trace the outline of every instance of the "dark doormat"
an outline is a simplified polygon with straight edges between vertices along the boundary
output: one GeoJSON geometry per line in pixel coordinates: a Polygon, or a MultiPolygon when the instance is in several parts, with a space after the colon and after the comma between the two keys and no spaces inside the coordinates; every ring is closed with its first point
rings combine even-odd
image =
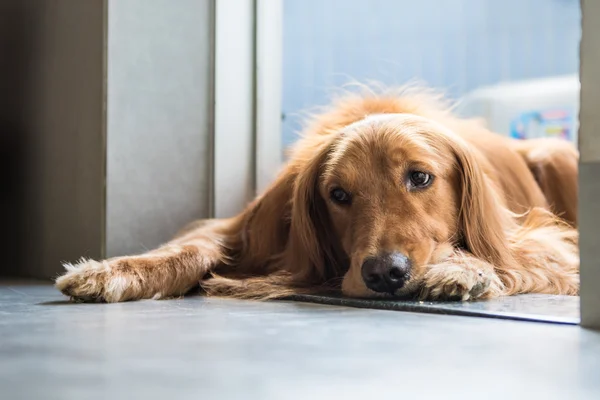
{"type": "Polygon", "coordinates": [[[412,300],[380,300],[347,298],[339,296],[325,295],[294,295],[290,300],[314,303],[353,307],[400,311],[494,318],[526,321],[545,322],[576,325],[580,323],[579,296],[566,296],[535,294],[523,295],[502,297],[490,300],[469,302],[424,302],[412,300]]]}

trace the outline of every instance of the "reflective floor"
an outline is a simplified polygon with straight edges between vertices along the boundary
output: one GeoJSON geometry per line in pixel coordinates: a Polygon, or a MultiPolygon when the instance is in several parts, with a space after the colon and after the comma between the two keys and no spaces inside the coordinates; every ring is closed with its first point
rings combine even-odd
{"type": "Polygon", "coordinates": [[[0,285],[0,399],[21,399],[362,399],[442,398],[447,399],[600,399],[600,332],[586,331],[575,325],[554,324],[355,308],[294,302],[255,302],[196,297],[164,301],[146,301],[116,304],[71,304],[48,285],[0,285]]]}

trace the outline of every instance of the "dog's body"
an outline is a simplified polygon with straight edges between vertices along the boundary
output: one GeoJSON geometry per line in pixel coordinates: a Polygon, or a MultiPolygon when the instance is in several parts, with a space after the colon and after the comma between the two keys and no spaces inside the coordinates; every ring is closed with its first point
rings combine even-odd
{"type": "Polygon", "coordinates": [[[492,133],[476,122],[459,119],[428,97],[418,93],[347,95],[313,120],[304,137],[294,147],[287,165],[272,186],[237,216],[230,219],[201,221],[190,225],[168,244],[145,254],[102,261],[83,260],[77,265],[66,265],[67,273],[57,279],[57,287],[68,296],[84,300],[102,299],[110,302],[181,295],[199,283],[210,294],[257,298],[275,298],[313,290],[340,289],[348,296],[375,297],[410,295],[428,299],[458,298],[463,300],[521,293],[577,294],[579,285],[577,238],[577,151],[568,143],[556,140],[515,141],[492,133]]]}

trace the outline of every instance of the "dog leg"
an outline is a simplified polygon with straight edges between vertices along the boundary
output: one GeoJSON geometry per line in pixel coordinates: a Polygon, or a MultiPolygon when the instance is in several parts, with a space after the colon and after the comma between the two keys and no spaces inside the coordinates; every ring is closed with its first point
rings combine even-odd
{"type": "Polygon", "coordinates": [[[206,273],[223,263],[223,247],[221,243],[222,238],[210,225],[188,233],[157,249],[141,255],[120,257],[99,261],[83,259],[74,264],[64,264],[67,272],[56,280],[56,286],[61,292],[77,301],[97,301],[116,302],[151,298],[156,299],[182,295],[198,284],[206,273]]]}
{"type": "Polygon", "coordinates": [[[422,289],[419,298],[423,300],[462,300],[462,301],[495,297],[502,294],[502,284],[492,265],[484,261],[462,252],[456,252],[444,261],[430,266],[424,276],[422,284],[422,289]]]}

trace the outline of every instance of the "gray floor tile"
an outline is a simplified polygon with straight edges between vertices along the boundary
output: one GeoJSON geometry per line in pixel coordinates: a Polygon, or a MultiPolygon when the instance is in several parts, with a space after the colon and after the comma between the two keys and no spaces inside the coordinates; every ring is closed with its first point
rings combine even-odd
{"type": "Polygon", "coordinates": [[[49,286],[0,285],[0,399],[193,399],[399,399],[403,398],[488,399],[600,399],[600,333],[583,330],[576,326],[364,309],[293,302],[273,302],[265,303],[197,297],[165,301],[146,301],[116,304],[71,304],[49,286]]]}

